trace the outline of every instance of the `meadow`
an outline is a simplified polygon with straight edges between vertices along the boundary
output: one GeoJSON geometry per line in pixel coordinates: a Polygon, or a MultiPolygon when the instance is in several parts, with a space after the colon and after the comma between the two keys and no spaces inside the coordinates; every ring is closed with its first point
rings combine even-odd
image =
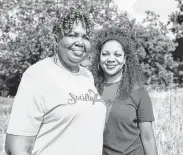
{"type": "Polygon", "coordinates": [[[4,144],[6,131],[8,123],[9,118],[11,111],[12,104],[13,100],[9,98],[6,98],[0,97],[0,155],[6,155],[4,151],[4,144]]]}
{"type": "Polygon", "coordinates": [[[169,90],[165,92],[160,92],[154,91],[150,92],[151,97],[153,105],[154,113],[155,117],[155,121],[153,124],[155,135],[157,145],[158,149],[159,155],[183,155],[183,89],[172,89],[174,90],[169,90]]]}
{"type": "MultiPolygon", "coordinates": [[[[171,89],[173,90],[163,91],[165,92],[159,91],[151,91],[149,92],[152,100],[155,118],[155,122],[153,122],[153,126],[155,134],[156,141],[158,149],[159,155],[183,155],[183,89],[171,89]]],[[[6,131],[9,117],[11,111],[12,99],[0,97],[0,155],[5,155],[4,148],[4,144],[6,131]]]]}

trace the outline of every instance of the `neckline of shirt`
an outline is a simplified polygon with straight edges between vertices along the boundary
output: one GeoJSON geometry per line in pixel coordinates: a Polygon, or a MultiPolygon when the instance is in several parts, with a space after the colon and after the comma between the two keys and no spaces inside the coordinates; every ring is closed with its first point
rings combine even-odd
{"type": "Polygon", "coordinates": [[[72,72],[67,69],[60,63],[60,65],[58,65],[55,63],[54,62],[51,57],[46,58],[55,66],[56,66],[60,69],[62,69],[67,72],[71,74],[72,75],[79,76],[77,75],[82,75],[87,76],[85,72],[81,66],[79,64],[79,71],[77,72],[72,72]]]}
{"type": "Polygon", "coordinates": [[[104,82],[104,86],[109,86],[121,84],[120,83],[121,80],[118,81],[114,81],[116,82],[110,83],[104,82]]]}

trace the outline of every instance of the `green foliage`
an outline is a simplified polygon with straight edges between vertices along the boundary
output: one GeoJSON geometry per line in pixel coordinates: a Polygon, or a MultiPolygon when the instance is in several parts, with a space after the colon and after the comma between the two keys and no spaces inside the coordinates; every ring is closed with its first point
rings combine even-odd
{"type": "MultiPolygon", "coordinates": [[[[173,13],[169,16],[169,20],[168,24],[172,25],[171,26],[171,30],[175,37],[175,38],[174,42],[179,44],[183,38],[183,1],[181,0],[176,0],[178,3],[177,7],[178,11],[172,12],[173,13]]],[[[183,83],[183,56],[182,54],[180,54],[182,57],[181,57],[176,54],[178,54],[177,52],[179,51],[175,51],[173,54],[174,59],[178,61],[178,63],[176,69],[177,74],[178,72],[178,77],[175,79],[178,84],[179,82],[179,85],[182,85],[183,83]]],[[[183,52],[181,51],[180,51],[181,53],[183,52]]]]}
{"type": "Polygon", "coordinates": [[[0,75],[5,76],[4,82],[6,83],[6,87],[9,91],[9,95],[15,95],[22,73],[31,65],[43,58],[50,53],[50,49],[53,48],[53,40],[51,37],[51,26],[55,16],[52,10],[56,10],[53,8],[55,7],[53,2],[51,3],[48,1],[41,2],[41,1],[12,1],[5,1],[1,3],[3,9],[1,11],[2,16],[0,17],[5,19],[1,21],[1,25],[0,23],[2,33],[2,37],[1,41],[2,45],[1,52],[1,65],[2,69],[0,75]]]}
{"type": "MultiPolygon", "coordinates": [[[[65,8],[79,4],[89,13],[95,24],[95,30],[104,27],[117,26],[121,28],[127,28],[131,33],[132,37],[137,43],[137,50],[141,64],[147,76],[148,80],[147,84],[155,85],[167,86],[172,82],[175,74],[176,74],[175,69],[177,64],[172,59],[171,53],[175,48],[175,44],[166,36],[167,32],[166,26],[159,22],[158,16],[151,12],[147,12],[147,18],[145,19],[143,24],[137,24],[134,18],[132,21],[128,17],[127,13],[120,12],[112,0],[73,0],[69,1],[63,0],[10,0],[0,2],[1,9],[0,10],[0,36],[1,34],[0,43],[0,80],[1,88],[0,86],[1,95],[5,96],[9,95],[14,96],[20,81],[22,74],[29,66],[46,57],[52,54],[55,47],[55,41],[51,31],[54,24],[58,19],[58,18],[63,12],[65,8]]],[[[86,60],[82,65],[89,65],[90,61],[86,60]]]]}
{"type": "Polygon", "coordinates": [[[128,14],[123,14],[116,16],[115,20],[115,23],[111,22],[109,26],[113,25],[117,26],[121,28],[127,28],[131,34],[131,38],[132,37],[136,43],[136,45],[137,51],[141,65],[144,70],[145,74],[147,78],[147,85],[151,85],[152,88],[164,89],[170,86],[177,86],[174,82],[179,76],[177,69],[177,67],[179,63],[173,60],[172,53],[175,49],[176,45],[168,36],[169,31],[166,24],[162,23],[159,19],[159,15],[151,11],[146,11],[146,16],[143,21],[142,23],[136,23],[135,19],[130,20],[127,15],[128,14]]]}
{"type": "Polygon", "coordinates": [[[1,81],[5,84],[1,90],[6,90],[7,93],[3,93],[5,96],[10,95],[14,96],[16,92],[18,86],[23,72],[31,65],[35,63],[39,60],[45,58],[53,53],[54,45],[54,38],[52,34],[52,28],[57,19],[63,12],[63,10],[69,6],[73,6],[76,4],[80,4],[88,12],[89,12],[95,23],[99,26],[102,24],[108,24],[108,21],[112,19],[113,14],[109,15],[110,11],[114,13],[116,12],[116,8],[112,2],[108,0],[86,0],[78,1],[74,0],[70,1],[61,1],[43,0],[45,1],[37,0],[17,0],[12,1],[4,1],[0,4],[2,9],[0,11],[1,15],[0,26],[1,33],[0,44],[0,67],[2,68],[0,72],[0,77],[1,81]]]}
{"type": "Polygon", "coordinates": [[[168,24],[172,23],[170,24],[172,24],[171,30],[175,36],[177,40],[178,39],[179,39],[183,37],[183,1],[181,0],[174,0],[178,2],[178,3],[177,7],[178,11],[172,12],[170,16],[169,15],[169,20],[168,24]]]}
{"type": "Polygon", "coordinates": [[[147,77],[148,78],[147,83],[154,87],[165,87],[171,85],[172,85],[174,79],[177,74],[175,70],[174,69],[176,68],[177,64],[178,63],[173,60],[171,52],[175,50],[176,45],[167,35],[169,31],[166,25],[162,23],[159,19],[159,15],[158,15],[151,11],[146,11],[146,17],[143,21],[142,25],[134,25],[132,30],[136,33],[133,36],[137,42],[137,50],[141,64],[147,77]]]}

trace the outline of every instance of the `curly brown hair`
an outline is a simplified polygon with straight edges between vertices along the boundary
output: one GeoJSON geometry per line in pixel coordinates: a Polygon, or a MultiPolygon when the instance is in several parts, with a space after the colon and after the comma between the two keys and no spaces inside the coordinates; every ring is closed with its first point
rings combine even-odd
{"type": "Polygon", "coordinates": [[[105,43],[106,42],[110,40],[116,40],[120,42],[124,48],[125,52],[126,61],[124,67],[123,65],[122,76],[123,74],[118,90],[118,96],[122,90],[123,91],[131,92],[134,87],[137,86],[142,86],[144,83],[144,77],[142,69],[139,63],[137,55],[135,52],[135,45],[134,41],[130,38],[130,33],[125,29],[121,29],[114,27],[110,27],[112,28],[107,28],[97,31],[95,35],[94,36],[92,44],[92,51],[93,55],[92,64],[89,69],[90,69],[94,77],[94,79],[95,85],[100,95],[102,94],[104,86],[104,73],[101,68],[99,64],[100,64],[100,56],[102,47],[105,43]]]}
{"type": "Polygon", "coordinates": [[[86,29],[86,32],[90,39],[93,29],[94,25],[90,19],[89,14],[85,11],[84,10],[80,5],[77,5],[73,7],[68,8],[70,9],[65,8],[65,10],[63,10],[61,15],[58,15],[58,20],[55,24],[53,28],[53,33],[55,36],[56,41],[58,41],[63,38],[63,37],[68,35],[68,33],[72,30],[74,22],[76,22],[78,23],[80,20],[82,24],[86,29]]]}

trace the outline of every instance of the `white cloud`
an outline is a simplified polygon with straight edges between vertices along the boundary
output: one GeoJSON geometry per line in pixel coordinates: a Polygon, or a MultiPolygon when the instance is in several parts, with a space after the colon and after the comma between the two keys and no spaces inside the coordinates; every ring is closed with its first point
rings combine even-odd
{"type": "Polygon", "coordinates": [[[118,6],[121,10],[126,11],[133,17],[134,17],[139,21],[141,21],[145,16],[145,11],[148,10],[154,11],[156,13],[160,15],[160,20],[163,20],[161,21],[166,22],[168,19],[168,15],[169,15],[174,11],[176,11],[177,3],[175,0],[114,0],[114,1],[118,6]]]}
{"type": "Polygon", "coordinates": [[[129,11],[127,12],[132,13],[133,11],[133,7],[132,9],[133,4],[138,0],[114,0],[114,1],[120,9],[124,11],[129,11]]]}

